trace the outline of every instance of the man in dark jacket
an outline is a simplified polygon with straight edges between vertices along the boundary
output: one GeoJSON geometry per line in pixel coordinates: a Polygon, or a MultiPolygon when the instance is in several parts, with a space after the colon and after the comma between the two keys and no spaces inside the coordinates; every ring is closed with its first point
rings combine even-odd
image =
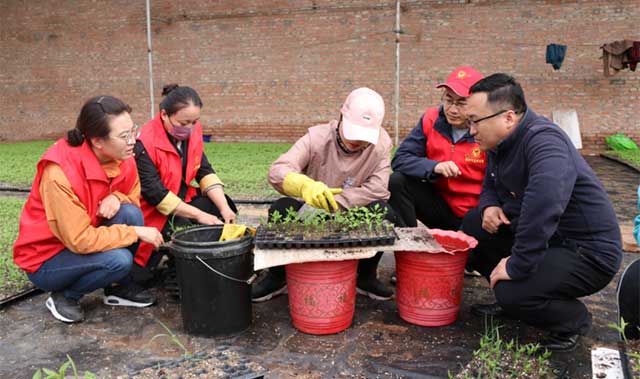
{"type": "Polygon", "coordinates": [[[583,303],[576,299],[597,292],[610,282],[620,267],[622,255],[620,232],[612,205],[595,174],[576,150],[567,135],[555,124],[527,108],[521,86],[508,74],[494,74],[478,82],[471,88],[465,111],[471,132],[481,149],[488,152],[487,169],[478,207],[469,211],[463,221],[463,231],[479,240],[473,256],[473,266],[489,280],[497,300],[496,304],[474,306],[471,312],[481,315],[497,315],[502,313],[548,331],[550,335],[541,345],[551,351],[569,351],[575,348],[580,335],[585,335],[591,326],[591,315],[583,303]]]}

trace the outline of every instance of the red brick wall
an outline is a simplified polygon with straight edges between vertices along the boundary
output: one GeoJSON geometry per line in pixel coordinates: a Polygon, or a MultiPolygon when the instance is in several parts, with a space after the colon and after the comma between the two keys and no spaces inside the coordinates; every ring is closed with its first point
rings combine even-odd
{"type": "MultiPolygon", "coordinates": [[[[306,127],[338,117],[340,105],[351,89],[367,85],[381,92],[387,103],[385,126],[393,137],[395,63],[395,1],[230,0],[189,2],[152,0],[152,29],[156,104],[162,85],[173,82],[196,87],[205,103],[201,122],[214,130],[214,141],[292,141],[302,135],[306,127]]],[[[611,78],[603,77],[600,44],[626,38],[640,41],[640,1],[403,1],[401,48],[401,96],[400,111],[401,139],[414,126],[424,108],[438,103],[440,92],[432,87],[458,65],[472,65],[486,74],[499,71],[514,74],[523,85],[530,106],[539,113],[550,115],[553,109],[574,109],[578,112],[585,148],[602,148],[604,135],[622,131],[640,143],[640,72],[623,71],[611,78]],[[544,62],[547,43],[568,44],[567,56],[559,72],[544,62]]],[[[30,140],[58,136],[73,126],[80,107],[86,98],[101,93],[117,95],[134,106],[134,119],[142,125],[149,117],[145,11],[144,1],[31,1],[3,0],[0,4],[3,21],[0,25],[0,104],[0,141],[30,140]]]]}

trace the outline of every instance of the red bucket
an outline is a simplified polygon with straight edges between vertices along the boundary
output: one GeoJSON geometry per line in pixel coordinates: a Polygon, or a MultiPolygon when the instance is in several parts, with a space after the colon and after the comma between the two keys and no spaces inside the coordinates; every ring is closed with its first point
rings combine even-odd
{"type": "Polygon", "coordinates": [[[436,229],[429,229],[436,241],[443,247],[443,251],[425,252],[401,251],[395,252],[397,279],[397,290],[396,297],[400,317],[409,323],[425,326],[441,326],[451,324],[457,319],[463,288],[464,270],[469,250],[477,245],[477,240],[461,232],[447,231],[436,229]]]}
{"type": "Polygon", "coordinates": [[[320,335],[337,333],[349,327],[353,319],[355,308],[357,260],[340,261],[313,262],[287,265],[286,270],[289,299],[289,307],[294,327],[305,333],[320,335]]]}

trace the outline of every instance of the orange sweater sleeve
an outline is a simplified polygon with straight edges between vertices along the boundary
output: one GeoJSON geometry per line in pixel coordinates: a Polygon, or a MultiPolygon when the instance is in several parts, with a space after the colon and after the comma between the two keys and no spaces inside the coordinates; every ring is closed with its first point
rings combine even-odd
{"type": "Polygon", "coordinates": [[[73,191],[69,181],[60,167],[54,163],[50,163],[44,168],[39,188],[49,227],[52,233],[69,249],[78,254],[90,254],[128,246],[137,241],[137,235],[133,226],[119,225],[92,227],[87,210],[73,191]]]}

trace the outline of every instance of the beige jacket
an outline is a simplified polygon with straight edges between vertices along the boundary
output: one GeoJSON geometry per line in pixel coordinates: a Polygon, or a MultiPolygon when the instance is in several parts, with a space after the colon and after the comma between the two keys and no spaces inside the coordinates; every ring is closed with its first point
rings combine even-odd
{"type": "Polygon", "coordinates": [[[343,208],[350,208],[356,206],[364,206],[376,200],[386,200],[391,196],[387,188],[390,174],[390,156],[392,145],[391,139],[385,130],[381,128],[379,140],[376,145],[371,145],[362,151],[354,154],[347,154],[338,145],[336,135],[338,122],[334,120],[329,123],[315,126],[308,129],[308,133],[301,138],[291,147],[289,151],[280,156],[271,166],[268,176],[269,183],[279,192],[283,193],[282,185],[284,178],[288,173],[293,172],[304,174],[317,181],[321,181],[331,188],[343,188],[343,193],[335,196],[336,202],[343,208]]]}

